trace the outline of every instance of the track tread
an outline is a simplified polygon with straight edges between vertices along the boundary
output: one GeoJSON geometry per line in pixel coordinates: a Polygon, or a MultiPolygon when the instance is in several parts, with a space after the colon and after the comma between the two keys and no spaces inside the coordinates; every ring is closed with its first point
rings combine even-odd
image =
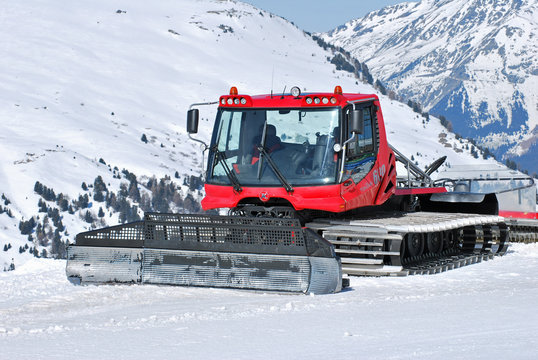
{"type": "Polygon", "coordinates": [[[503,218],[498,216],[448,213],[402,213],[393,212],[378,214],[371,218],[359,219],[322,219],[306,225],[315,229],[334,245],[337,253],[341,257],[343,272],[352,275],[383,276],[401,276],[423,274],[436,274],[494,258],[505,253],[507,248],[505,242],[508,232],[503,218]],[[405,259],[400,258],[405,236],[410,233],[425,233],[462,231],[462,237],[458,246],[435,254],[430,253],[405,259]],[[387,265],[386,258],[399,258],[396,265],[387,265]]]}

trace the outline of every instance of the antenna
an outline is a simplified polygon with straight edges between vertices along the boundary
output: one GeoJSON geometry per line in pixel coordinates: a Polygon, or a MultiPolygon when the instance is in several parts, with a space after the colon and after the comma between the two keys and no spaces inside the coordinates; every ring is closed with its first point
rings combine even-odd
{"type": "Polygon", "coordinates": [[[284,89],[282,93],[282,98],[284,98],[285,92],[287,86],[285,84],[284,89]]]}
{"type": "Polygon", "coordinates": [[[271,88],[271,100],[273,96],[273,92],[274,76],[274,65],[273,63],[272,72],[271,88]]]}

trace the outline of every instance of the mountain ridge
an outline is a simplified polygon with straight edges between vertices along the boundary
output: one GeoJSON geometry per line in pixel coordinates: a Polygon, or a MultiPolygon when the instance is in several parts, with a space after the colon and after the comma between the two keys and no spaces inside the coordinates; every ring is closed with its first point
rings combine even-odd
{"type": "MultiPolygon", "coordinates": [[[[467,137],[473,137],[505,159],[517,159],[527,152],[531,158],[537,153],[538,97],[535,91],[538,86],[538,43],[534,40],[538,35],[538,5],[530,1],[452,0],[424,0],[390,6],[350,22],[321,36],[328,42],[342,47],[368,63],[372,74],[405,98],[420,102],[429,113],[444,115],[453,123],[455,131],[467,137]]],[[[538,171],[538,164],[523,160],[522,165],[534,172],[538,171]]]]}

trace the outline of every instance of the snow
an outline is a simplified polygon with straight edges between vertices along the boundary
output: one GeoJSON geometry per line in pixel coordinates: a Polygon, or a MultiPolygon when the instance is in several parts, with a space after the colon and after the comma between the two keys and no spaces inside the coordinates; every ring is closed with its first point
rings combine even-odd
{"type": "Polygon", "coordinates": [[[316,359],[334,358],[343,359],[442,359],[475,358],[480,359],[503,358],[534,359],[538,348],[538,314],[535,309],[538,292],[538,244],[512,244],[507,255],[489,261],[434,275],[376,278],[352,277],[350,289],[338,294],[319,296],[295,295],[219,289],[137,285],[73,286],[65,278],[65,261],[32,259],[12,272],[0,274],[0,345],[3,359],[51,359],[76,358],[153,359],[162,358],[191,359],[273,359],[277,358],[316,359]]]}
{"type": "MultiPolygon", "coordinates": [[[[186,138],[184,117],[190,103],[216,100],[233,85],[248,94],[266,93],[297,85],[307,91],[330,91],[338,84],[347,92],[372,93],[376,90],[326,61],[331,55],[299,29],[283,19],[237,1],[162,1],[155,3],[114,0],[55,1],[29,0],[4,3],[0,19],[0,193],[9,197],[13,219],[0,213],[0,247],[9,243],[14,247],[0,253],[0,269],[14,261],[15,271],[0,272],[0,353],[2,359],[146,359],[179,358],[189,359],[360,358],[532,358],[535,352],[538,246],[515,245],[507,256],[440,275],[402,278],[351,278],[351,289],[331,296],[309,296],[200,288],[122,285],[76,287],[66,281],[64,260],[34,259],[28,253],[18,254],[18,247],[29,242],[18,230],[19,221],[36,215],[39,196],[32,191],[36,181],[75,200],[81,193],[81,182],[91,183],[100,174],[109,188],[117,191],[121,183],[107,166],[125,168],[140,177],[199,174],[201,156],[196,145],[186,138]],[[148,144],[139,141],[143,133],[150,139],[148,144]]],[[[421,168],[447,154],[449,164],[474,164],[484,162],[473,159],[464,147],[469,144],[447,133],[448,148],[438,141],[438,134],[447,132],[433,116],[427,123],[407,106],[380,95],[389,141],[407,156],[414,155],[421,168]]],[[[61,234],[65,242],[87,228],[79,213],[61,215],[69,234],[61,234]]],[[[199,138],[208,140],[215,109],[203,108],[199,138]]],[[[106,225],[116,224],[119,217],[106,215],[106,225]]],[[[98,203],[89,210],[97,212],[98,203]]]]}

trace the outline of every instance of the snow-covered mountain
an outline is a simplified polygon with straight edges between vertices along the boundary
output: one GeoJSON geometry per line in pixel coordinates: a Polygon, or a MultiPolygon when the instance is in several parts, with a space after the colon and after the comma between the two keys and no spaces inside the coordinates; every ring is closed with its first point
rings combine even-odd
{"type": "MultiPolygon", "coordinates": [[[[191,103],[213,101],[235,84],[242,93],[270,93],[272,84],[276,93],[297,84],[308,91],[331,91],[340,84],[346,92],[372,93],[376,91],[349,72],[338,71],[330,61],[334,54],[322,48],[308,35],[285,19],[237,1],[210,1],[166,0],[155,2],[120,0],[43,1],[28,0],[23,2],[5,2],[0,15],[0,203],[0,270],[30,258],[29,251],[59,253],[53,246],[73,240],[75,234],[88,228],[112,225],[125,220],[121,213],[142,214],[144,208],[162,209],[151,196],[157,189],[178,192],[173,201],[163,207],[172,211],[183,211],[188,197],[195,201],[201,194],[194,188],[184,185],[189,175],[200,175],[201,149],[189,140],[184,129],[187,109],[191,103]]],[[[424,119],[406,105],[380,96],[391,143],[424,167],[440,156],[447,155],[449,164],[466,164],[475,162],[468,143],[447,132],[437,118],[424,119]]],[[[216,108],[202,108],[201,138],[208,140],[216,108]]]]}
{"type": "Polygon", "coordinates": [[[423,104],[425,110],[445,116],[452,122],[455,131],[466,137],[472,137],[506,158],[514,159],[531,172],[538,172],[538,91],[538,3],[534,0],[423,0],[390,6],[350,22],[324,35],[325,40],[346,49],[359,58],[367,62],[373,75],[403,96],[423,104]]]}

